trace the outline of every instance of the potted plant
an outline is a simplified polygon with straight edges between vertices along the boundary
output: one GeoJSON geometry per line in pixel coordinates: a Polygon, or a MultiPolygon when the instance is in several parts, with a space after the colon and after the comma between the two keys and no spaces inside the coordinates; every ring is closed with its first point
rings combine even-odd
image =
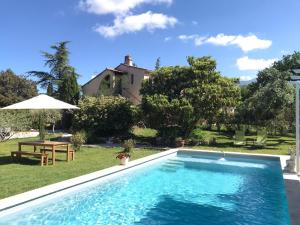
{"type": "Polygon", "coordinates": [[[130,139],[129,140],[125,140],[123,144],[123,151],[117,153],[117,154],[116,158],[120,159],[120,164],[122,165],[126,165],[128,163],[131,156],[132,147],[133,149],[135,145],[135,144],[134,140],[130,139]]]}

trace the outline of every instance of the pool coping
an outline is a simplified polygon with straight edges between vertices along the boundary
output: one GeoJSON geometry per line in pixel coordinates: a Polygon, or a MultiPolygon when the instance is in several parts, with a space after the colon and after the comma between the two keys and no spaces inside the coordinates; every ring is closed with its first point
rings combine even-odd
{"type": "MultiPolygon", "coordinates": [[[[87,174],[52,184],[39,188],[29,191],[5,198],[0,200],[0,214],[8,210],[13,208],[38,199],[75,187],[79,185],[83,184],[108,176],[152,161],[163,157],[177,153],[178,151],[189,152],[198,152],[216,154],[235,156],[248,156],[252,158],[272,159],[279,159],[283,170],[286,165],[286,161],[290,156],[282,155],[254,154],[250,153],[230,152],[225,152],[209,150],[194,149],[188,148],[176,148],[168,150],[162,152],[131,161],[125,166],[119,165],[111,167],[87,174]]],[[[294,188],[292,188],[293,193],[291,194],[291,190],[287,189],[286,185],[286,191],[288,199],[289,207],[291,218],[294,222],[291,224],[299,224],[300,218],[300,214],[298,217],[299,204],[297,202],[297,198],[295,198],[294,188]]],[[[283,178],[285,182],[288,180],[299,182],[298,176],[294,174],[288,174],[283,171],[283,178]]],[[[300,189],[296,193],[297,197],[300,196],[300,189]]]]}

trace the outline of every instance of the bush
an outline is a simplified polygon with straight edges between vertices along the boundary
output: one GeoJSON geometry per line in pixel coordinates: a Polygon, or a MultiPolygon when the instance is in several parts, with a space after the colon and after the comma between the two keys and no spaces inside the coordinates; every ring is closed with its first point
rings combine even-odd
{"type": "Polygon", "coordinates": [[[193,130],[192,131],[189,137],[191,141],[191,144],[195,145],[206,144],[207,144],[208,140],[207,142],[207,136],[203,131],[202,129],[198,128],[197,128],[193,130]]]}
{"type": "Polygon", "coordinates": [[[129,140],[125,140],[123,144],[123,148],[124,148],[123,152],[130,153],[133,147],[134,149],[135,145],[135,141],[132,139],[127,139],[129,140]]]}
{"type": "Polygon", "coordinates": [[[152,96],[143,96],[142,102],[141,106],[144,114],[144,118],[148,125],[152,128],[158,130],[158,135],[163,138],[167,138],[174,139],[179,136],[186,137],[189,132],[191,127],[193,127],[195,120],[194,110],[190,103],[185,99],[177,99],[169,100],[167,96],[163,95],[158,95],[156,94],[152,96]]]}
{"type": "Polygon", "coordinates": [[[74,133],[72,137],[71,138],[71,142],[75,150],[75,151],[79,151],[81,147],[84,143],[86,143],[87,138],[86,133],[85,131],[82,131],[74,133]]]}
{"type": "Polygon", "coordinates": [[[125,157],[129,157],[130,158],[131,156],[132,148],[136,147],[135,146],[135,141],[133,139],[129,139],[124,141],[122,147],[123,145],[123,151],[117,153],[116,159],[117,158],[121,159],[125,157]]]}
{"type": "Polygon", "coordinates": [[[86,97],[82,99],[79,103],[79,107],[80,109],[76,111],[73,120],[73,130],[86,130],[89,134],[89,140],[101,137],[106,137],[110,136],[126,134],[134,124],[135,108],[128,100],[123,97],[109,96],[103,96],[99,97],[86,97]]]}

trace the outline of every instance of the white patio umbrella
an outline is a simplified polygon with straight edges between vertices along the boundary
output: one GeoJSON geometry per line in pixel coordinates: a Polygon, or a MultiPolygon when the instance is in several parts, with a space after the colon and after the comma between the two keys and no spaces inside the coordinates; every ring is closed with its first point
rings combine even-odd
{"type": "Polygon", "coordinates": [[[3,109],[79,109],[78,107],[65,102],[61,101],[49,96],[44,94],[41,94],[37,96],[21,102],[13,104],[9,106],[2,108],[3,109]]]}
{"type": "MultiPolygon", "coordinates": [[[[61,101],[49,96],[44,94],[41,94],[37,96],[21,102],[13,104],[9,106],[3,108],[0,110],[14,110],[29,109],[38,110],[57,109],[79,109],[77,106],[61,101]]],[[[42,115],[40,113],[40,133],[41,135],[41,126],[45,127],[44,126],[44,122],[41,122],[42,121],[43,121],[42,115]]]]}

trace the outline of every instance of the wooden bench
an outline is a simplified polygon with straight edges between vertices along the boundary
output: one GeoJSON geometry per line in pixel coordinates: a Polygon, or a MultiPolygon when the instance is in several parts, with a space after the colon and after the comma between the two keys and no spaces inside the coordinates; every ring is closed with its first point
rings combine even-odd
{"type": "Polygon", "coordinates": [[[41,166],[46,165],[48,165],[48,154],[44,153],[29,152],[23,151],[13,151],[11,152],[11,156],[14,160],[15,157],[20,159],[22,155],[33,156],[37,158],[38,158],[42,159],[40,160],[40,164],[41,166]]]}
{"type": "MultiPolygon", "coordinates": [[[[69,159],[70,157],[72,161],[73,160],[75,159],[75,152],[74,150],[70,148],[69,151],[69,159]]],[[[66,153],[66,161],[68,161],[67,150],[65,149],[55,149],[55,152],[62,153],[66,153]]],[[[41,153],[52,152],[52,149],[46,148],[41,148],[40,151],[41,153]]]]}

